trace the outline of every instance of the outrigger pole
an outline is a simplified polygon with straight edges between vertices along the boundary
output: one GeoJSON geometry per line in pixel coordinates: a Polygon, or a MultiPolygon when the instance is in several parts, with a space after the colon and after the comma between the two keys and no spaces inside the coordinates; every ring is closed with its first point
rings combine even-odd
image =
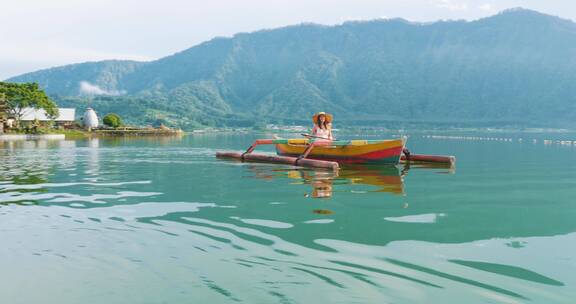
{"type": "Polygon", "coordinates": [[[351,143],[348,141],[317,141],[306,139],[257,139],[244,153],[234,152],[217,152],[216,155],[219,158],[233,158],[245,161],[265,162],[287,164],[297,166],[330,169],[335,171],[339,169],[339,165],[337,162],[311,159],[306,158],[315,146],[332,146],[345,145],[351,143]],[[256,154],[252,154],[252,153],[258,145],[270,145],[272,144],[306,144],[308,145],[303,154],[298,157],[278,156],[274,155],[256,154]]]}

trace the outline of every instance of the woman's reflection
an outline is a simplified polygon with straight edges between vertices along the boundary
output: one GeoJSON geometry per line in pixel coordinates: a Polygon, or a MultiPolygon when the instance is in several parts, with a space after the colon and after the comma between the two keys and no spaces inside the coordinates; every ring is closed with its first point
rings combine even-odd
{"type": "Polygon", "coordinates": [[[333,182],[336,177],[338,177],[338,173],[330,171],[314,171],[312,172],[308,171],[294,170],[288,172],[288,176],[292,178],[299,178],[312,186],[312,194],[305,194],[306,197],[321,198],[328,198],[332,197],[333,191],[333,182]]]}

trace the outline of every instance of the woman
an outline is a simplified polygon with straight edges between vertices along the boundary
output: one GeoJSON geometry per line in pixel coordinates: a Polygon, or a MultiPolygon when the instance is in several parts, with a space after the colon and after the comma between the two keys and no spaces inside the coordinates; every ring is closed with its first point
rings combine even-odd
{"type": "Polygon", "coordinates": [[[332,125],[331,123],[333,118],[331,114],[328,114],[324,112],[319,112],[313,116],[314,126],[312,130],[312,135],[323,139],[332,140],[334,139],[332,133],[332,125]]]}

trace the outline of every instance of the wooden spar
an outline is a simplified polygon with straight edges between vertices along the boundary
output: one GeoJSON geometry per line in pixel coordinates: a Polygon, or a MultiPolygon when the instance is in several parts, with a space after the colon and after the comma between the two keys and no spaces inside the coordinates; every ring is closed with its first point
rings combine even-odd
{"type": "Polygon", "coordinates": [[[417,162],[427,163],[434,163],[449,164],[450,166],[454,166],[457,159],[453,156],[432,155],[414,154],[410,154],[408,158],[404,153],[401,157],[401,160],[405,162],[412,162],[419,163],[417,162]]]}
{"type": "Polygon", "coordinates": [[[323,137],[313,135],[304,133],[301,133],[302,136],[309,138],[316,139],[333,140],[333,141],[336,140],[335,138],[331,139],[323,137]]]}
{"type": "Polygon", "coordinates": [[[327,169],[338,170],[339,166],[337,162],[318,160],[314,160],[306,158],[313,148],[318,145],[334,145],[329,141],[310,141],[307,139],[257,139],[244,153],[232,152],[217,152],[215,157],[222,158],[229,158],[238,159],[242,161],[246,161],[265,162],[286,164],[290,165],[306,167],[323,168],[327,169]],[[263,144],[307,144],[308,146],[304,153],[299,157],[293,157],[257,154],[251,154],[257,146],[263,144]]]}
{"type": "Polygon", "coordinates": [[[338,170],[339,166],[337,162],[326,161],[292,157],[281,156],[260,154],[245,153],[235,152],[217,152],[215,157],[222,158],[229,158],[244,161],[275,163],[285,164],[289,165],[306,167],[321,168],[334,170],[338,170]]]}

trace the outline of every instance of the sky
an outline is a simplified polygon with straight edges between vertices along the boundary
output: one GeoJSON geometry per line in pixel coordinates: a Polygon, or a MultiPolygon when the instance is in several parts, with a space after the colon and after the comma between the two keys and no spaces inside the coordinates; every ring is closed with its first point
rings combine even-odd
{"type": "Polygon", "coordinates": [[[183,50],[218,36],[231,36],[236,33],[274,28],[306,22],[333,25],[353,20],[368,20],[382,18],[403,18],[411,21],[426,22],[453,19],[473,20],[489,16],[509,8],[522,7],[576,21],[576,0],[160,0],[0,0],[0,79],[55,66],[88,61],[111,59],[154,60],[183,50]]]}

